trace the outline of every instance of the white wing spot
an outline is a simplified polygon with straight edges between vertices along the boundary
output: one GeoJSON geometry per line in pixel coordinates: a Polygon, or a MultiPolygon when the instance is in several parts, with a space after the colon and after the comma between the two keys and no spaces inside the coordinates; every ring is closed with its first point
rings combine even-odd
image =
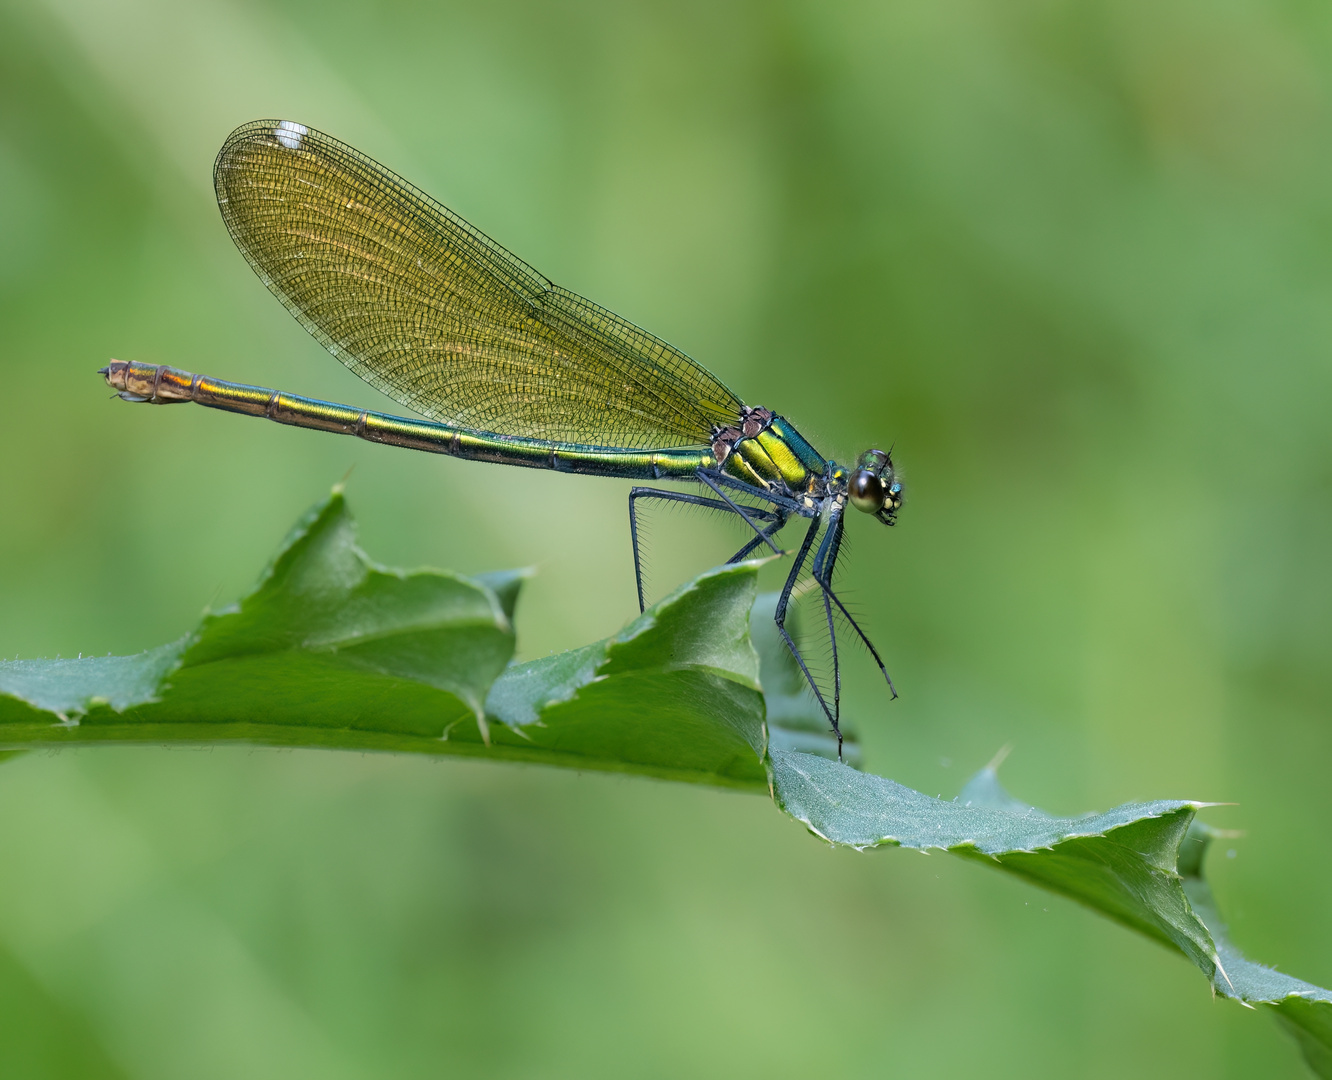
{"type": "Polygon", "coordinates": [[[275,136],[284,147],[293,150],[299,149],[303,138],[308,132],[308,127],[291,121],[280,121],[275,131],[275,136]]]}

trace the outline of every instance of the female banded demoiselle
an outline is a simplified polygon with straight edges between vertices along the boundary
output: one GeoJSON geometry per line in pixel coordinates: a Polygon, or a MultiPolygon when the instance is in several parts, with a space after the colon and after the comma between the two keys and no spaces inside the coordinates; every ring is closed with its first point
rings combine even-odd
{"type": "Polygon", "coordinates": [[[231,236],[255,272],[304,327],[354,373],[427,420],[409,419],[210,378],[163,366],[113,361],[100,372],[126,401],[160,404],[187,402],[389,444],[476,460],[629,479],[697,482],[707,494],[635,486],[629,493],[629,516],[640,611],[644,605],[637,504],[644,499],[689,504],[735,515],[753,535],[727,562],[744,559],[763,546],[779,552],[774,536],[794,518],[809,520],[775,610],[775,624],[837,735],[840,756],[840,680],[835,617],[840,615],[867,647],[896,697],[883,660],[832,588],[848,504],[891,526],[902,504],[902,488],[888,452],[868,450],[850,472],[819,454],[787,420],[767,408],[747,406],[708,371],[667,343],[553,283],[417,188],[356,150],[314,129],[289,121],[255,121],[229,135],[213,169],[218,204],[231,236]],[[832,685],[820,687],[786,626],[792,593],[813,550],[812,570],[831,644],[832,685]]]}

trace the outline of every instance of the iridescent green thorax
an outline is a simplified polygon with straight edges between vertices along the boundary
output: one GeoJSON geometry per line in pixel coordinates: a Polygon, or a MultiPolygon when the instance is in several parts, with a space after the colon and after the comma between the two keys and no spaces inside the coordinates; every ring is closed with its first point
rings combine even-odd
{"type": "Polygon", "coordinates": [[[714,433],[712,448],[719,469],[746,484],[791,495],[822,494],[829,463],[804,439],[789,421],[762,407],[744,409],[737,425],[719,429],[714,433]]]}

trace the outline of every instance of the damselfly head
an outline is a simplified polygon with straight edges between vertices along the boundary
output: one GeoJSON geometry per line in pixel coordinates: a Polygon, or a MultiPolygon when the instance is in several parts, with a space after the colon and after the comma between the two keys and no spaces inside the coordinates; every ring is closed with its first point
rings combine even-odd
{"type": "Polygon", "coordinates": [[[896,514],[902,505],[903,495],[902,485],[895,473],[889,453],[877,449],[867,451],[858,459],[856,468],[848,482],[848,497],[857,510],[874,515],[888,526],[894,524],[896,514]]]}

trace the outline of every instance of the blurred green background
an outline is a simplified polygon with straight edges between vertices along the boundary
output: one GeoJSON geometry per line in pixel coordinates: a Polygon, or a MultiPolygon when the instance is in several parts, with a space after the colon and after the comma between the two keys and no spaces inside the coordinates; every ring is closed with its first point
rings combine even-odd
{"type": "MultiPolygon", "coordinates": [[[[753,3],[0,0],[0,656],[130,652],[171,639],[247,588],[296,516],[346,473],[365,548],[385,563],[455,568],[538,567],[519,609],[519,654],[530,658],[606,636],[635,612],[623,484],[450,461],[193,409],[140,409],[114,403],[94,371],[111,355],[375,407],[388,404],[319,350],[233,251],[211,196],[211,160],[232,127],[259,116],[294,118],[345,139],[418,183],[555,279],[686,348],[750,401],[780,409],[829,455],[893,441],[910,489],[899,529],[853,520],[845,581],[903,692],[891,707],[863,656],[849,669],[846,711],[860,722],[867,768],[946,796],[1007,742],[1006,782],[1019,796],[1065,814],[1156,796],[1225,801],[1206,820],[1247,834],[1215,851],[1209,869],[1239,945],[1257,960],[1332,985],[1332,786],[1326,783],[1332,689],[1332,16],[1324,5],[1233,1],[753,3]]],[[[103,750],[27,755],[0,767],[0,1061],[11,1077],[841,1076],[1303,1076],[1297,1053],[1268,1017],[1219,1001],[1185,961],[1057,898],[945,856],[827,851],[759,798],[638,780],[452,761],[255,750],[103,750]]]]}

